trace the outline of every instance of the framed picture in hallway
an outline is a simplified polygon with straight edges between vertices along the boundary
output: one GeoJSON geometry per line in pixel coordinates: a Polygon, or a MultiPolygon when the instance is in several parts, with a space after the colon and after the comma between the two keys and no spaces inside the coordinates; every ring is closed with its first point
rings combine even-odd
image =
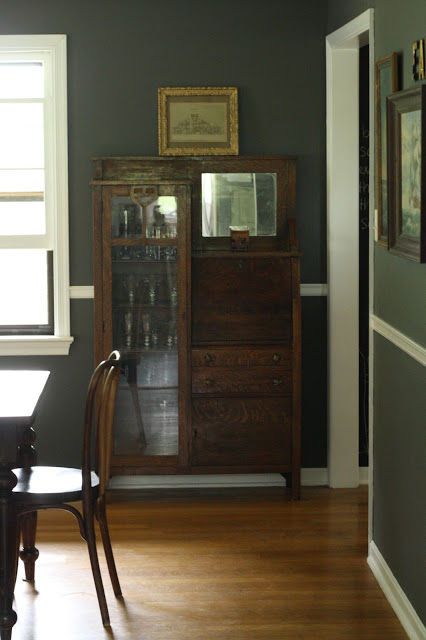
{"type": "Polygon", "coordinates": [[[426,84],[393,94],[387,98],[387,111],[388,127],[387,131],[388,157],[389,224],[388,235],[388,248],[391,253],[419,262],[426,262],[426,159],[425,155],[426,115],[426,84]]]}
{"type": "Polygon", "coordinates": [[[387,128],[386,105],[386,97],[391,94],[398,91],[398,56],[396,52],[377,60],[375,64],[375,96],[376,118],[376,180],[377,208],[378,216],[377,223],[378,227],[377,240],[380,245],[387,247],[388,227],[388,202],[387,179],[387,139],[386,134],[387,128]]]}
{"type": "Polygon", "coordinates": [[[206,156],[211,155],[238,155],[239,148],[238,141],[238,98],[237,87],[202,87],[194,88],[174,87],[172,88],[158,88],[158,95],[159,155],[183,156],[188,155],[206,156]]]}

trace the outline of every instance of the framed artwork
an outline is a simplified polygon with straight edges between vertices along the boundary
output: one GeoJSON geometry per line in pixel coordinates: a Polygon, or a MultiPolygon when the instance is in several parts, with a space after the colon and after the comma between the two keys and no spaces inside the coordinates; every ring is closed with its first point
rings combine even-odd
{"type": "Polygon", "coordinates": [[[388,141],[388,159],[389,221],[388,248],[391,253],[419,262],[426,262],[426,164],[424,135],[426,135],[426,84],[418,87],[407,89],[387,97],[388,141]]]}
{"type": "Polygon", "coordinates": [[[380,245],[387,247],[388,231],[388,201],[387,178],[387,135],[386,97],[392,93],[398,91],[398,57],[397,53],[393,53],[376,61],[375,66],[375,96],[376,118],[376,200],[378,216],[377,222],[378,226],[377,240],[380,245]]]}
{"type": "Polygon", "coordinates": [[[158,88],[159,154],[180,156],[189,155],[238,155],[238,98],[237,87],[210,87],[192,88],[174,87],[174,88],[158,88]]]}

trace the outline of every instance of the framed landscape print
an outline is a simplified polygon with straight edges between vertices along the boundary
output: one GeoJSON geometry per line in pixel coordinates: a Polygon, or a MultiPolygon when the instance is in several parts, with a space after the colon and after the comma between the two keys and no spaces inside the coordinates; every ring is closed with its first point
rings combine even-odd
{"type": "Polygon", "coordinates": [[[378,234],[377,239],[379,244],[387,247],[388,227],[388,203],[387,180],[387,136],[386,97],[392,93],[398,91],[398,58],[397,53],[393,53],[376,61],[375,66],[375,95],[376,117],[376,184],[378,223],[378,234]]]}
{"type": "Polygon", "coordinates": [[[180,156],[185,155],[238,155],[238,100],[237,87],[205,87],[191,88],[175,87],[173,88],[159,88],[158,93],[159,154],[180,156]]]}
{"type": "Polygon", "coordinates": [[[388,248],[390,252],[418,262],[426,262],[426,160],[425,153],[426,117],[426,84],[415,88],[411,88],[389,96],[387,100],[388,136],[388,178],[389,200],[389,223],[388,248]]]}

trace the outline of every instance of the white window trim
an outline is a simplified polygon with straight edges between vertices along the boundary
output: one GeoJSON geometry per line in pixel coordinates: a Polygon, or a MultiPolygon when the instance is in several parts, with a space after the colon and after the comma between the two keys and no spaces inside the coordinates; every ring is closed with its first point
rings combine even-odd
{"type": "Polygon", "coordinates": [[[52,142],[53,164],[54,172],[52,190],[54,214],[53,236],[54,302],[54,314],[55,332],[53,336],[0,336],[0,355],[67,355],[73,338],[70,334],[69,255],[68,208],[68,151],[67,128],[67,63],[66,34],[54,34],[50,35],[16,35],[0,36],[0,48],[4,51],[14,52],[37,51],[50,53],[55,90],[52,103],[54,127],[54,138],[52,142]]]}

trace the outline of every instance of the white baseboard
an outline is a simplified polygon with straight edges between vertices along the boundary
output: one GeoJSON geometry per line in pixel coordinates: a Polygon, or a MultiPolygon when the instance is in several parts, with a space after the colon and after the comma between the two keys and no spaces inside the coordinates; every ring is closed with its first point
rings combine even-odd
{"type": "Polygon", "coordinates": [[[369,553],[367,561],[381,588],[406,632],[410,640],[426,640],[426,629],[404,592],[401,588],[379,550],[373,541],[369,544],[369,553]]]}
{"type": "Polygon", "coordinates": [[[166,489],[189,488],[225,488],[248,487],[265,487],[280,486],[285,487],[286,483],[284,478],[279,474],[212,474],[206,475],[202,474],[198,475],[151,475],[129,476],[115,476],[111,478],[110,485],[110,489],[148,489],[157,488],[166,489]]]}
{"type": "MultiPolygon", "coordinates": [[[[237,474],[161,475],[119,476],[114,476],[111,480],[110,489],[146,489],[159,488],[163,489],[176,488],[203,488],[264,487],[280,486],[285,488],[285,479],[279,474],[268,474],[237,474]]],[[[301,473],[301,486],[328,486],[328,468],[302,468],[301,473]]],[[[360,468],[360,484],[368,484],[368,468],[360,468]]]]}
{"type": "Polygon", "coordinates": [[[362,485],[369,485],[369,467],[359,467],[359,484],[362,485]]]}

